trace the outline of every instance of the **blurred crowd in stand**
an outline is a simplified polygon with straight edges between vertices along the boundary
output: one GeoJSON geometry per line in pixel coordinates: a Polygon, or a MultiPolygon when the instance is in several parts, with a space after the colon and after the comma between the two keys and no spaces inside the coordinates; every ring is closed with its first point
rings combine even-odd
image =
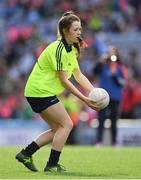
{"type": "MultiPolygon", "coordinates": [[[[23,92],[26,80],[32,68],[38,57],[45,47],[54,40],[56,39],[56,23],[64,11],[72,10],[81,17],[83,28],[83,35],[88,46],[86,50],[85,49],[80,60],[80,65],[83,71],[89,79],[93,82],[94,86],[97,86],[98,80],[93,74],[93,69],[98,61],[99,61],[102,54],[106,53],[109,46],[112,45],[116,45],[116,39],[114,44],[110,43],[112,38],[118,35],[118,43],[121,39],[121,46],[117,45],[121,53],[122,61],[127,66],[128,72],[128,79],[123,92],[121,118],[141,119],[141,50],[138,44],[136,44],[136,39],[131,37],[135,34],[140,34],[137,38],[138,42],[141,37],[141,0],[79,0],[17,0],[1,0],[0,3],[0,119],[6,120],[10,118],[20,118],[28,120],[35,119],[39,119],[38,115],[33,113],[23,96],[23,92]],[[122,41],[122,37],[124,34],[128,37],[126,43],[122,41]]],[[[87,107],[75,97],[67,92],[65,92],[66,98],[61,99],[73,120],[74,124],[78,124],[78,120],[87,121],[88,125],[92,123],[92,119],[97,118],[97,113],[87,107]]]]}

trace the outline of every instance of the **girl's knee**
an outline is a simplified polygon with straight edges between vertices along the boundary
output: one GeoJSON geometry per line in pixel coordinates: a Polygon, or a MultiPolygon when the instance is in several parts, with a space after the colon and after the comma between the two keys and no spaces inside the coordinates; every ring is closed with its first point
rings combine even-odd
{"type": "Polygon", "coordinates": [[[67,122],[66,125],[68,129],[72,130],[73,126],[73,122],[71,120],[67,122]]]}

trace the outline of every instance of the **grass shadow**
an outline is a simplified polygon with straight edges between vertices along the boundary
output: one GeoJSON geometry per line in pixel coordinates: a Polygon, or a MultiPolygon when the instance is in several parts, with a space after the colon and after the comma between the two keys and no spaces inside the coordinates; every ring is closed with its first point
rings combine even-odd
{"type": "Polygon", "coordinates": [[[125,173],[120,174],[116,173],[118,174],[115,173],[111,174],[102,173],[98,174],[95,173],[89,174],[78,172],[65,172],[61,173],[53,172],[48,174],[51,176],[59,176],[60,178],[60,175],[62,179],[64,175],[64,178],[67,177],[67,179],[80,178],[84,178],[97,179],[95,178],[99,179],[104,178],[108,179],[109,178],[116,179],[118,179],[116,178],[121,179],[125,178],[129,175],[125,173]]]}

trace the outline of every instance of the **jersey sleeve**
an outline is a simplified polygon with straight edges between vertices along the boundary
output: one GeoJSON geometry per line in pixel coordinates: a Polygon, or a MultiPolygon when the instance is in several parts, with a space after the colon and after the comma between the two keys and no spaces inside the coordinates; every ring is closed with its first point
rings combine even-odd
{"type": "Polygon", "coordinates": [[[71,69],[71,68],[76,69],[80,68],[79,67],[79,65],[77,60],[74,56],[74,58],[72,58],[71,62],[72,63],[68,62],[68,60],[67,56],[62,54],[62,56],[60,60],[61,61],[57,61],[57,71],[68,71],[68,68],[71,69]],[[72,66],[69,68],[69,65],[73,65],[72,66]]]}
{"type": "Polygon", "coordinates": [[[64,48],[64,46],[63,45],[59,45],[56,50],[56,52],[55,59],[56,57],[55,63],[56,65],[55,70],[58,71],[70,71],[74,69],[75,68],[79,68],[78,61],[77,61],[75,53],[74,54],[72,50],[72,53],[68,54],[64,48]]]}
{"type": "Polygon", "coordinates": [[[66,71],[67,69],[68,64],[67,61],[67,56],[65,52],[64,54],[63,48],[64,47],[61,48],[56,50],[56,70],[59,71],[66,71]]]}

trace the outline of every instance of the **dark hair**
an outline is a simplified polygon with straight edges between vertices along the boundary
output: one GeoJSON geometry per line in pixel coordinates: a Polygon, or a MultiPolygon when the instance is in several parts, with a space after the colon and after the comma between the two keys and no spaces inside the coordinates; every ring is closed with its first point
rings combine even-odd
{"type": "MultiPolygon", "coordinates": [[[[64,29],[69,30],[71,26],[74,21],[81,21],[79,17],[75,15],[73,11],[69,11],[65,13],[64,13],[60,19],[58,25],[58,36],[62,36],[60,37],[64,38],[64,33],[63,31],[64,29]]],[[[80,48],[82,45],[82,41],[83,41],[80,37],[79,42],[80,43],[75,43],[73,44],[75,48],[76,48],[78,52],[78,56],[80,56],[80,48]]]]}
{"type": "Polygon", "coordinates": [[[80,21],[80,18],[73,13],[73,11],[69,11],[65,13],[64,13],[62,17],[60,19],[58,25],[58,30],[59,34],[63,39],[64,36],[63,29],[69,30],[71,26],[71,24],[75,21],[80,21]]]}

